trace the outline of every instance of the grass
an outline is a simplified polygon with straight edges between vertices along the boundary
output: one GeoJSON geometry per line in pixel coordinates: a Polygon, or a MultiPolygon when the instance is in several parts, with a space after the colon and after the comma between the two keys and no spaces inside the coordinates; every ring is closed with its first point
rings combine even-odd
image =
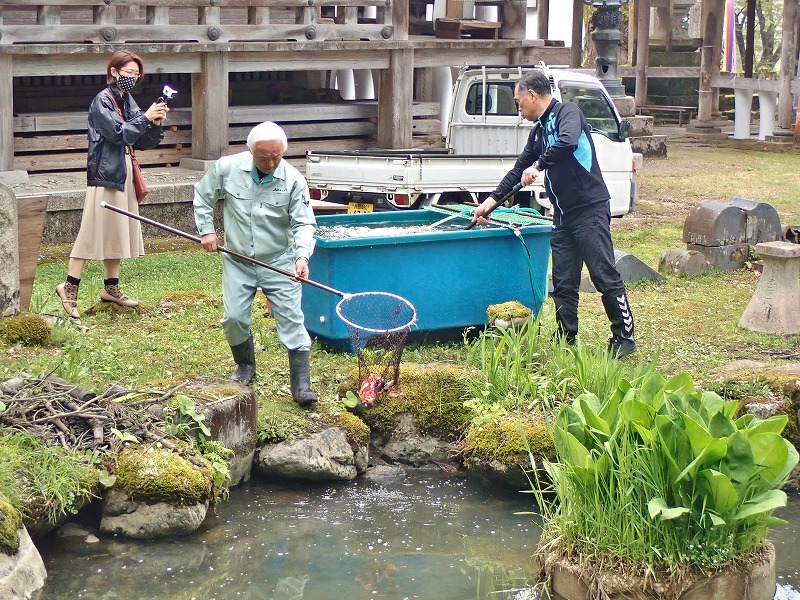
{"type": "MultiPolygon", "coordinates": [[[[7,377],[24,370],[34,375],[53,371],[84,385],[97,388],[116,381],[133,388],[164,379],[195,375],[227,377],[233,362],[218,323],[221,312],[221,269],[219,256],[208,254],[195,245],[172,238],[146,240],[148,256],[122,262],[122,291],[153,307],[167,292],[202,291],[211,301],[179,310],[155,311],[139,316],[119,316],[100,314],[85,319],[85,332],[71,327],[57,327],[49,348],[7,347],[0,357],[0,376],[7,377]]],[[[616,248],[634,254],[655,269],[664,249],[685,247],[680,238],[687,210],[704,199],[727,199],[738,196],[769,202],[777,209],[784,223],[800,224],[800,177],[796,154],[670,144],[668,158],[646,159],[640,178],[640,201],[636,212],[612,223],[616,248]]],[[[637,325],[638,361],[656,361],[658,369],[667,375],[690,370],[700,385],[713,379],[711,369],[742,357],[777,362],[780,355],[798,351],[799,337],[784,338],[743,331],[736,326],[757,285],[758,273],[746,270],[730,273],[715,272],[691,278],[668,277],[667,282],[630,284],[629,294],[637,325]]],[[[263,317],[263,300],[258,299],[253,312],[259,374],[257,385],[267,395],[288,395],[288,364],[271,319],[263,317]]],[[[65,277],[69,246],[44,246],[35,279],[32,304],[33,311],[60,315],[62,310],[52,288],[65,277]]],[[[351,355],[329,352],[315,344],[312,356],[312,378],[323,397],[335,398],[337,384],[356,363],[351,355]]],[[[579,311],[581,338],[587,348],[603,349],[610,332],[598,294],[582,294],[579,311]]],[[[414,344],[405,350],[404,361],[467,363],[467,350],[461,342],[429,343],[414,344]]],[[[79,308],[84,311],[93,304],[102,285],[102,264],[94,261],[87,263],[79,295],[79,308]]],[[[541,321],[553,324],[552,303],[545,303],[541,321]]]]}

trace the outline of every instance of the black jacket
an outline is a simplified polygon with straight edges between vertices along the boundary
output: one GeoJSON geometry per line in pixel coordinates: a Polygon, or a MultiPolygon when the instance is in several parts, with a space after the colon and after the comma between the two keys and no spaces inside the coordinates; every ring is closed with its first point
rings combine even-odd
{"type": "Polygon", "coordinates": [[[564,103],[553,99],[544,113],[535,123],[526,145],[515,164],[492,194],[496,198],[502,198],[520,180],[523,171],[537,161],[540,170],[545,170],[545,188],[553,206],[554,215],[558,218],[583,207],[610,200],[610,195],[602,177],[589,127],[582,112],[575,104],[568,102],[564,103]]]}
{"type": "Polygon", "coordinates": [[[126,93],[123,99],[114,85],[107,88],[114,96],[125,117],[123,122],[106,90],[101,91],[93,100],[89,109],[88,122],[87,186],[108,187],[123,191],[127,175],[125,161],[125,148],[131,144],[137,151],[156,147],[163,138],[163,127],[152,123],[145,117],[130,93],[126,93]]]}

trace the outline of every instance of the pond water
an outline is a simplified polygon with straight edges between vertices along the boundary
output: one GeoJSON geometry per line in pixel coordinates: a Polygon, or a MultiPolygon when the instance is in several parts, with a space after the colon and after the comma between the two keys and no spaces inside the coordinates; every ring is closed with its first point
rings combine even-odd
{"type": "MultiPolygon", "coordinates": [[[[532,496],[498,488],[491,489],[468,479],[448,477],[439,472],[414,470],[369,481],[361,479],[347,484],[277,484],[257,481],[238,487],[196,534],[182,538],[154,541],[133,541],[114,536],[92,535],[85,530],[73,538],[54,534],[38,543],[48,571],[48,582],[38,600],[94,599],[157,600],[358,600],[362,599],[493,600],[532,600],[538,596],[528,587],[536,578],[530,559],[539,533],[536,516],[515,514],[532,509],[532,496]]],[[[777,600],[800,600],[800,498],[795,496],[780,514],[792,524],[775,531],[779,584],[777,600]]]]}

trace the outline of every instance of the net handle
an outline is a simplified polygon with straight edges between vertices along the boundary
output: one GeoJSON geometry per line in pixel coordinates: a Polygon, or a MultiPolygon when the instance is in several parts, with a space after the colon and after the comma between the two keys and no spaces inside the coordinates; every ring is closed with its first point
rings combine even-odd
{"type": "MultiPolygon", "coordinates": [[[[272,265],[224,247],[221,245],[216,249],[220,252],[226,253],[239,259],[268,269],[288,277],[297,281],[311,285],[333,294],[340,296],[344,299],[350,295],[343,292],[318,282],[305,278],[299,277],[295,274],[272,265]]],[[[169,232],[194,242],[201,243],[201,238],[151,219],[132,213],[102,201],[99,206],[169,232]]]]}
{"type": "Polygon", "coordinates": [[[383,334],[392,333],[408,329],[415,323],[417,313],[413,304],[406,299],[398,295],[387,292],[360,292],[362,293],[344,294],[342,298],[336,305],[336,313],[343,322],[349,326],[360,331],[379,334],[383,334]],[[343,304],[355,297],[361,297],[364,296],[384,296],[392,298],[396,300],[407,307],[411,310],[411,318],[403,325],[387,329],[380,329],[365,327],[360,325],[345,317],[342,313],[341,309],[343,304]]]}

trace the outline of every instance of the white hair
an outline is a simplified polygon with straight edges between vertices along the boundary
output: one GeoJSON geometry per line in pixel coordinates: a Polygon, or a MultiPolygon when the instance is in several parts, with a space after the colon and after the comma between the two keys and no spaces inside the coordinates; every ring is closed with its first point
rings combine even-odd
{"type": "Polygon", "coordinates": [[[264,122],[252,128],[247,138],[247,146],[252,151],[256,143],[264,141],[281,141],[283,146],[284,153],[288,147],[288,142],[287,137],[283,129],[274,122],[264,122]]]}

